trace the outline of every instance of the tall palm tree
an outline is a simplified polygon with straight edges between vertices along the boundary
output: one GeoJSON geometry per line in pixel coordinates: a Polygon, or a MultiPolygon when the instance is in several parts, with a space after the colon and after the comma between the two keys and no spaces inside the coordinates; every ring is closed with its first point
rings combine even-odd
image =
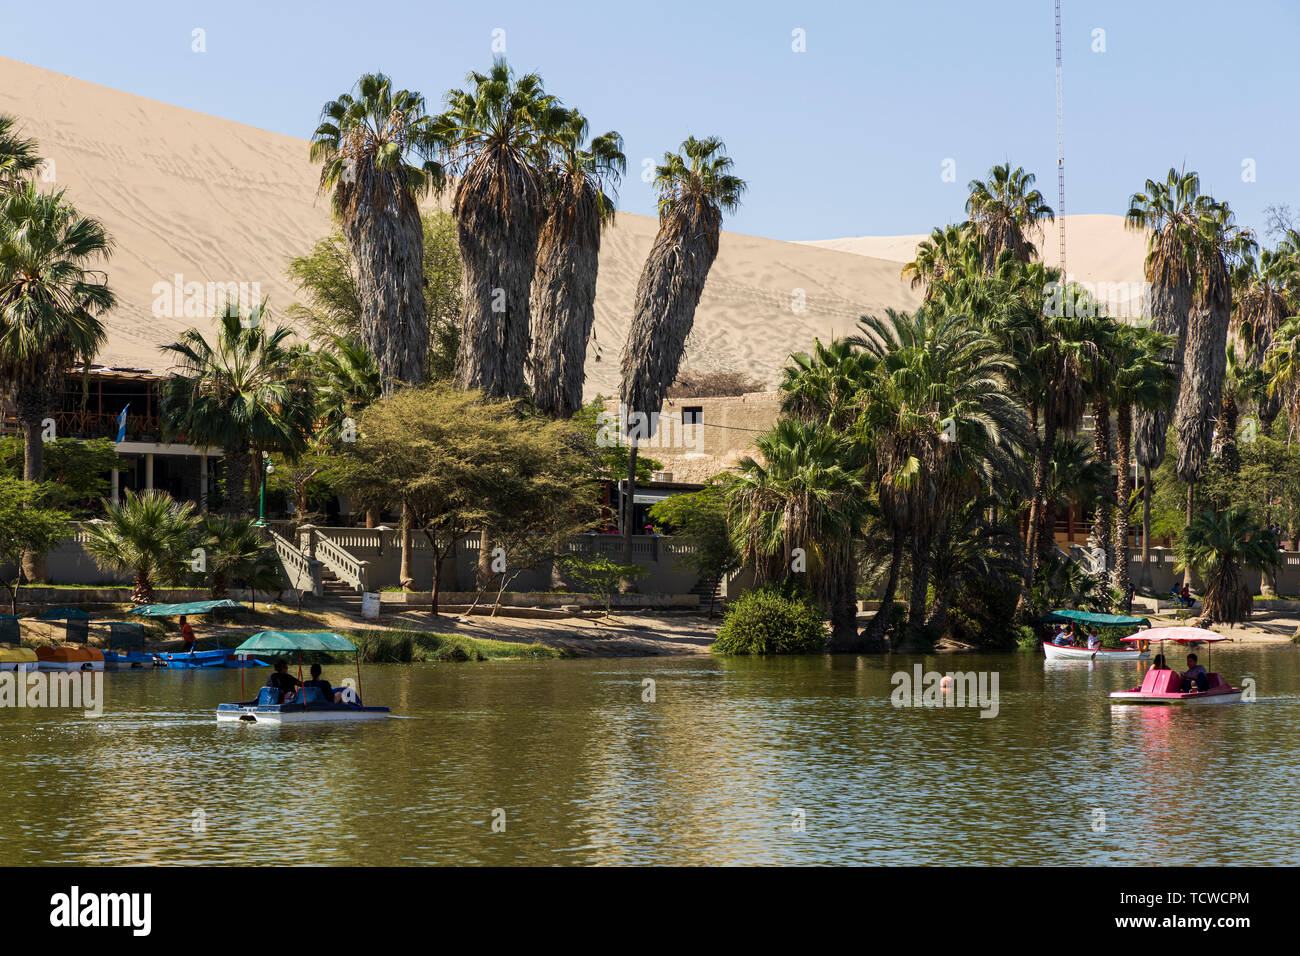
{"type": "MultiPolygon", "coordinates": [[[[1167,406],[1175,386],[1176,371],[1163,357],[1173,346],[1175,340],[1150,328],[1122,325],[1118,332],[1112,368],[1112,394],[1116,411],[1115,447],[1116,451],[1117,507],[1114,528],[1114,553],[1116,557],[1112,573],[1112,586],[1123,594],[1127,593],[1130,582],[1128,563],[1130,501],[1132,493],[1131,453],[1134,409],[1144,411],[1167,406]]],[[[1150,498],[1149,482],[1143,484],[1142,550],[1142,579],[1138,583],[1146,583],[1149,558],[1150,498]]]]}
{"type": "Polygon", "coordinates": [[[1214,434],[1212,455],[1220,460],[1228,473],[1234,475],[1239,473],[1241,464],[1238,443],[1238,434],[1242,411],[1253,408],[1258,419],[1263,417],[1259,409],[1268,399],[1265,374],[1251,352],[1239,353],[1236,342],[1228,342],[1222,396],[1214,434]]]}
{"type": "Polygon", "coordinates": [[[417,92],[393,89],[390,78],[381,73],[364,74],[350,92],[326,103],[311,143],[311,161],[322,163],[320,189],[329,193],[355,262],[363,340],[378,362],[385,395],[404,383],[418,383],[424,380],[429,337],[423,289],[423,235],[417,199],[443,185],[444,171],[433,158],[437,145],[423,97],[417,92]]]}
{"type": "MultiPolygon", "coordinates": [[[[0,198],[0,385],[14,406],[24,431],[24,480],[40,481],[43,474],[43,421],[65,377],[75,364],[89,364],[107,337],[101,318],[117,302],[103,274],[90,269],[112,255],[112,243],[101,221],[82,215],[64,198],[64,192],[43,193],[30,183],[0,198]]],[[[28,580],[43,580],[43,555],[24,555],[24,572],[28,580]]]]}
{"type": "Polygon", "coordinates": [[[459,387],[481,389],[491,397],[523,397],[530,335],[530,289],[533,279],[541,227],[546,214],[544,173],[547,152],[568,113],[544,90],[541,77],[534,72],[517,78],[504,59],[498,59],[487,74],[472,72],[467,78],[470,89],[449,91],[446,111],[436,119],[437,134],[447,154],[448,168],[459,176],[453,204],[464,271],[463,324],[456,365],[456,380],[459,387]]]}
{"type": "Polygon", "coordinates": [[[627,166],[619,133],[611,131],[594,138],[587,145],[587,120],[576,110],[570,110],[556,132],[552,160],[545,174],[547,212],[540,234],[536,271],[532,287],[532,348],[530,364],[535,406],[553,417],[570,417],[582,407],[586,351],[595,317],[594,309],[601,231],[614,218],[615,201],[607,192],[615,188],[627,166]]]}
{"type": "MultiPolygon", "coordinates": [[[[1229,331],[1237,348],[1237,356],[1257,370],[1261,368],[1274,336],[1286,318],[1293,313],[1292,305],[1300,296],[1300,235],[1292,229],[1276,250],[1261,249],[1257,257],[1248,251],[1232,269],[1232,309],[1229,331]]],[[[1258,407],[1261,423],[1266,430],[1271,425],[1278,411],[1277,403],[1266,395],[1258,407]]]]}
{"type": "Polygon", "coordinates": [[[42,161],[37,152],[38,146],[35,140],[22,136],[18,129],[15,117],[0,113],[0,193],[12,191],[20,188],[28,175],[38,169],[42,161]]]}
{"type": "MultiPolygon", "coordinates": [[[[659,413],[667,388],[676,378],[685,345],[704,286],[718,250],[723,213],[736,210],[747,184],[732,173],[733,163],[720,139],[713,137],[698,139],[688,136],[677,153],[665,153],[663,163],[656,167],[654,185],[658,192],[659,227],[636,288],[634,310],[622,356],[621,404],[627,414],[643,414],[648,422],[659,413]]],[[[631,431],[623,560],[624,565],[631,561],[632,508],[638,440],[652,436],[631,431]]]]}
{"type": "MultiPolygon", "coordinates": [[[[1122,326],[1109,317],[1101,316],[1096,323],[1094,338],[1100,354],[1098,363],[1091,369],[1086,386],[1091,402],[1094,427],[1092,458],[1109,469],[1113,468],[1115,455],[1112,441],[1111,418],[1114,397],[1114,366],[1121,348],[1119,337],[1122,326]]],[[[1116,499],[1116,484],[1111,479],[1100,488],[1096,499],[1089,543],[1092,548],[1101,548],[1105,557],[1105,567],[1109,570],[1114,568],[1115,552],[1113,546],[1112,530],[1116,499]]]]}
{"type": "MultiPolygon", "coordinates": [[[[1186,521],[1191,524],[1195,485],[1210,454],[1215,425],[1221,401],[1226,362],[1226,348],[1231,309],[1230,259],[1252,250],[1253,238],[1235,226],[1232,214],[1226,203],[1220,203],[1207,196],[1197,200],[1197,225],[1195,288],[1187,330],[1181,382],[1175,413],[1175,426],[1178,436],[1177,476],[1188,485],[1186,521]]],[[[1190,582],[1190,569],[1185,575],[1185,582],[1190,582]]]]}
{"type": "Polygon", "coordinates": [[[1150,471],[1163,463],[1171,414],[1179,396],[1188,320],[1191,311],[1197,258],[1200,187],[1198,174],[1170,168],[1164,181],[1146,180],[1143,190],[1132,195],[1126,215],[1126,228],[1148,231],[1147,253],[1144,267],[1146,283],[1145,310],[1154,331],[1172,337],[1174,344],[1166,357],[1178,370],[1169,406],[1139,412],[1134,447],[1137,462],[1144,468],[1144,488],[1150,488],[1150,471]]]}
{"type": "Polygon", "coordinates": [[[180,583],[189,568],[197,530],[197,520],[193,503],[178,503],[164,491],[152,489],[141,492],[127,489],[120,503],[105,502],[104,520],[85,525],[84,547],[98,566],[109,571],[132,574],[132,600],[138,604],[154,603],[154,587],[180,583]]]}
{"type": "Polygon", "coordinates": [[[992,272],[1002,251],[1008,250],[1021,262],[1031,262],[1038,254],[1031,236],[1040,230],[1043,221],[1054,222],[1054,212],[1034,185],[1036,177],[1021,167],[1011,168],[1009,162],[991,168],[987,180],[972,180],[968,186],[969,192],[966,207],[971,225],[983,240],[985,270],[992,272]]]}
{"type": "Polygon", "coordinates": [[[856,595],[839,586],[863,517],[866,497],[861,477],[862,460],[859,445],[824,424],[781,418],[771,430],[754,441],[762,461],[747,456],[739,464],[739,474],[730,481],[727,491],[737,550],[756,567],[760,581],[809,580],[822,602],[830,607],[833,649],[850,650],[856,645],[856,595]],[[796,548],[805,555],[807,579],[795,565],[796,548]]]}
{"type": "Polygon", "coordinates": [[[1287,411],[1288,427],[1288,440],[1294,440],[1300,436],[1300,316],[1294,316],[1287,319],[1277,331],[1265,359],[1264,366],[1268,393],[1279,400],[1287,411]]]}
{"type": "Polygon", "coordinates": [[[963,315],[932,316],[923,308],[911,314],[888,310],[885,316],[860,319],[862,333],[855,341],[873,364],[872,373],[860,397],[860,412],[855,425],[859,439],[872,450],[873,468],[883,520],[895,539],[889,581],[880,610],[868,628],[869,639],[880,638],[888,627],[896,581],[905,546],[911,544],[912,592],[909,604],[909,625],[924,625],[932,540],[951,513],[960,489],[979,474],[992,449],[1025,437],[1025,411],[1008,391],[1006,377],[1011,363],[989,335],[963,315]]]}
{"type": "Polygon", "coordinates": [[[217,318],[217,336],[210,343],[198,329],[187,329],[176,342],[161,348],[177,359],[178,369],[165,383],[161,411],[166,435],[183,434],[192,445],[223,448],[226,484],[225,512],[235,517],[250,512],[249,477],[255,478],[254,494],[262,481],[260,474],[251,476],[253,455],[261,452],[297,455],[304,451],[314,430],[314,386],[305,368],[304,347],[291,343],[292,330],[284,326],[266,327],[265,302],[253,308],[245,321],[237,303],[227,303],[217,318]]]}

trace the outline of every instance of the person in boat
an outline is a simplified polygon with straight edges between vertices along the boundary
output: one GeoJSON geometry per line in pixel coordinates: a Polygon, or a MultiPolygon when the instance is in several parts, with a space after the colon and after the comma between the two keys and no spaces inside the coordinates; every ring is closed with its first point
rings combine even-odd
{"type": "Polygon", "coordinates": [[[1095,650],[1099,649],[1101,645],[1101,641],[1095,632],[1089,634],[1087,641],[1087,646],[1089,650],[1095,650]]]}
{"type": "Polygon", "coordinates": [[[300,685],[298,679],[289,674],[286,661],[281,658],[274,662],[272,672],[267,678],[266,686],[273,687],[280,691],[281,700],[294,693],[300,685]]]}
{"type": "Polygon", "coordinates": [[[1202,692],[1208,690],[1209,684],[1208,673],[1203,666],[1199,665],[1198,658],[1195,653],[1188,653],[1186,660],[1189,669],[1182,676],[1182,692],[1191,692],[1194,683],[1196,690],[1202,692]]]}
{"type": "Polygon", "coordinates": [[[316,687],[321,691],[323,698],[326,702],[336,702],[337,699],[331,682],[321,679],[321,673],[322,671],[320,663],[312,663],[310,670],[312,678],[304,683],[303,687],[316,687]]]}
{"type": "Polygon", "coordinates": [[[1053,644],[1059,646],[1066,646],[1070,644],[1070,639],[1067,631],[1064,625],[1058,625],[1057,629],[1052,640],[1053,644]]]}
{"type": "Polygon", "coordinates": [[[188,622],[186,616],[182,615],[179,619],[182,642],[182,651],[185,653],[191,653],[195,650],[196,636],[193,628],[188,622]]]}
{"type": "Polygon", "coordinates": [[[1151,669],[1155,670],[1164,669],[1168,669],[1167,667],[1166,660],[1163,654],[1156,654],[1152,661],[1151,669]]]}

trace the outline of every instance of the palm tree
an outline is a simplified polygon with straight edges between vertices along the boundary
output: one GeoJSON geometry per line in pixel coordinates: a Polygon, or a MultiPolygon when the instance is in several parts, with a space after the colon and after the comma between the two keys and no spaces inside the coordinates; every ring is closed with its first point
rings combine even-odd
{"type": "Polygon", "coordinates": [[[1264,363],[1268,394],[1278,399],[1287,411],[1289,441],[1300,435],[1300,316],[1294,316],[1287,319],[1276,333],[1264,363]]]}
{"type": "MultiPolygon", "coordinates": [[[[656,167],[654,185],[658,192],[659,228],[637,286],[634,309],[622,358],[621,404],[627,415],[639,414],[652,423],[660,411],[668,386],[675,380],[696,309],[718,249],[723,213],[736,210],[747,184],[732,173],[733,163],[720,139],[713,137],[698,139],[688,136],[677,153],[666,153],[662,164],[656,167]]],[[[623,564],[631,564],[632,504],[634,497],[638,440],[653,436],[652,426],[644,435],[631,427],[623,564]]]]}
{"type": "MultiPolygon", "coordinates": [[[[24,480],[38,482],[43,476],[43,421],[66,375],[76,363],[89,364],[107,338],[101,317],[116,304],[103,275],[87,268],[112,255],[112,243],[100,221],[82,215],[64,199],[64,192],[41,193],[30,183],[0,198],[0,385],[14,406],[24,431],[24,480]]],[[[24,574],[32,581],[44,579],[43,555],[24,555],[24,574]]]]}
{"type": "Polygon", "coordinates": [[[1001,253],[1008,249],[1018,261],[1031,262],[1037,255],[1037,249],[1029,236],[1041,229],[1042,221],[1054,222],[1054,212],[1046,203],[1041,192],[1033,188],[1036,177],[1019,166],[1013,170],[1008,162],[990,169],[988,181],[972,180],[969,185],[969,195],[966,206],[970,224],[983,241],[985,271],[992,272],[1001,253]]]}
{"type": "Polygon", "coordinates": [[[27,175],[40,167],[42,160],[37,153],[38,145],[34,139],[23,137],[18,130],[16,120],[11,116],[0,113],[0,193],[17,190],[22,186],[27,175]]]}
{"type": "Polygon", "coordinates": [[[1178,543],[1178,568],[1189,574],[1194,570],[1205,584],[1203,606],[1205,616],[1217,623],[1237,623],[1250,617],[1252,601],[1250,590],[1240,578],[1244,571],[1270,572],[1278,563],[1279,543],[1277,533],[1259,525],[1247,505],[1234,505],[1221,512],[1208,510],[1195,517],[1178,543]]]}
{"type": "MultiPolygon", "coordinates": [[[[1254,369],[1261,368],[1275,335],[1285,319],[1293,313],[1291,304],[1300,292],[1300,235],[1292,229],[1276,250],[1260,250],[1258,257],[1248,251],[1232,270],[1232,310],[1229,331],[1237,348],[1237,354],[1254,369]]],[[[1260,401],[1258,411],[1262,426],[1266,429],[1270,427],[1278,411],[1278,404],[1267,395],[1260,401]]]]}
{"type": "MultiPolygon", "coordinates": [[[[1231,308],[1230,258],[1252,250],[1253,238],[1235,227],[1229,206],[1201,196],[1197,202],[1197,226],[1195,287],[1183,358],[1183,370],[1175,413],[1175,425],[1179,443],[1176,470],[1179,479],[1187,483],[1187,523],[1191,524],[1195,485],[1210,454],[1215,424],[1221,401],[1226,362],[1226,347],[1231,308]]],[[[1190,583],[1190,570],[1184,578],[1190,583]]]]}
{"type": "Polygon", "coordinates": [[[419,383],[424,379],[429,337],[423,289],[423,235],[417,199],[443,185],[444,171],[432,157],[438,145],[420,93],[393,89],[391,80],[382,73],[364,74],[351,92],[325,104],[312,139],[311,160],[322,163],[320,189],[329,193],[355,262],[363,339],[377,359],[385,395],[403,383],[419,383]]]}
{"type": "MultiPolygon", "coordinates": [[[[1099,361],[1091,370],[1085,387],[1091,400],[1094,427],[1092,458],[1110,470],[1114,465],[1114,454],[1111,429],[1112,402],[1114,398],[1114,367],[1121,347],[1119,337],[1122,326],[1109,317],[1101,316],[1095,326],[1094,339],[1099,351],[1099,361]]],[[[1116,502],[1116,488],[1114,480],[1108,480],[1098,491],[1094,508],[1093,524],[1089,537],[1089,544],[1093,549],[1100,548],[1105,556],[1105,568],[1113,569],[1115,554],[1112,535],[1113,519],[1116,502]]]]}
{"type": "Polygon", "coordinates": [[[266,327],[264,301],[243,320],[238,303],[227,303],[217,319],[217,337],[210,343],[197,328],[185,331],[176,342],[162,348],[177,358],[179,369],[165,383],[161,411],[166,435],[183,434],[192,445],[223,448],[226,484],[225,512],[236,517],[250,511],[249,483],[254,452],[276,452],[290,456],[303,452],[314,429],[314,387],[303,363],[304,347],[289,343],[293,331],[285,326],[266,327]]]}
{"type": "Polygon", "coordinates": [[[1131,195],[1126,217],[1126,228],[1148,230],[1147,256],[1145,262],[1146,293],[1145,310],[1154,331],[1173,338],[1174,344],[1165,358],[1178,368],[1169,406],[1139,412],[1135,443],[1135,457],[1144,470],[1144,489],[1150,486],[1150,472],[1164,461],[1171,412],[1179,397],[1188,320],[1192,306],[1198,242],[1198,205],[1201,200],[1199,178],[1195,172],[1182,172],[1171,168],[1164,181],[1146,180],[1143,191],[1131,195]]]}
{"type": "Polygon", "coordinates": [[[132,600],[138,604],[154,603],[154,587],[180,583],[190,566],[197,528],[194,505],[188,502],[178,503],[165,492],[155,489],[139,492],[127,489],[120,503],[104,502],[105,515],[103,521],[90,522],[85,528],[84,547],[98,566],[107,571],[131,574],[133,582],[132,600]]]}
{"type": "Polygon", "coordinates": [[[1239,353],[1235,342],[1228,342],[1222,394],[1222,400],[1214,435],[1212,454],[1221,461],[1229,475],[1238,475],[1241,465],[1238,444],[1238,429],[1243,408],[1254,408],[1260,421],[1264,416],[1258,410],[1267,400],[1266,376],[1251,352],[1239,353]]]}
{"type": "Polygon", "coordinates": [[[210,593],[214,600],[228,596],[230,585],[236,581],[246,581],[256,576],[261,566],[265,563],[271,549],[265,542],[260,530],[250,518],[215,515],[204,515],[197,525],[198,539],[205,554],[206,571],[210,578],[210,593]]]}
{"type": "MultiPolygon", "coordinates": [[[[1130,583],[1128,565],[1129,529],[1132,489],[1131,454],[1134,409],[1141,411],[1166,407],[1175,386],[1175,371],[1162,357],[1173,345],[1174,339],[1148,328],[1121,325],[1118,330],[1112,367],[1112,395],[1116,410],[1115,446],[1116,450],[1117,508],[1114,529],[1114,553],[1116,557],[1112,573],[1112,586],[1123,594],[1127,593],[1130,583]]],[[[1142,556],[1143,584],[1147,573],[1149,556],[1150,500],[1149,482],[1143,482],[1142,556]]]]}
{"type": "Polygon", "coordinates": [[[517,78],[503,59],[498,59],[487,74],[469,73],[470,90],[451,90],[447,95],[447,110],[436,119],[437,134],[447,153],[449,169],[459,176],[453,203],[465,278],[462,331],[456,365],[456,382],[461,388],[481,389],[491,397],[523,397],[530,336],[530,288],[533,280],[540,231],[546,212],[543,169],[552,141],[568,113],[545,91],[539,74],[531,73],[517,78]]]}
{"type": "Polygon", "coordinates": [[[856,594],[836,585],[844,579],[844,566],[861,523],[866,495],[860,474],[863,462],[860,447],[827,425],[781,417],[773,428],[754,442],[763,462],[747,456],[739,463],[739,474],[730,480],[727,492],[737,551],[756,568],[760,583],[795,580],[805,570],[816,594],[829,607],[832,626],[831,646],[837,650],[852,650],[856,644],[856,594]],[[800,552],[807,567],[799,563],[800,552]]]}
{"type": "Polygon", "coordinates": [[[536,271],[532,287],[532,350],[530,364],[535,406],[553,417],[570,417],[581,408],[586,351],[595,317],[594,308],[601,232],[614,218],[615,202],[606,191],[616,186],[627,166],[620,134],[611,131],[596,137],[586,147],[587,121],[577,110],[570,110],[554,136],[553,159],[545,174],[547,213],[540,234],[536,271]]]}
{"type": "Polygon", "coordinates": [[[912,289],[925,285],[925,302],[929,302],[934,284],[956,272],[961,272],[964,259],[973,252],[983,261],[980,235],[974,231],[968,223],[934,228],[927,239],[922,240],[917,246],[914,259],[903,267],[900,277],[909,281],[912,289]]]}
{"type": "Polygon", "coordinates": [[[923,308],[911,314],[887,311],[885,318],[866,317],[859,321],[864,333],[855,340],[872,364],[871,376],[862,391],[856,433],[871,451],[881,513],[894,541],[889,580],[880,610],[867,629],[870,641],[880,638],[888,626],[904,545],[911,543],[912,577],[909,625],[924,625],[932,541],[952,511],[960,489],[978,479],[993,450],[1023,440],[1026,430],[1024,410],[1009,392],[1006,379],[1011,363],[988,334],[961,315],[932,316],[923,308]]]}

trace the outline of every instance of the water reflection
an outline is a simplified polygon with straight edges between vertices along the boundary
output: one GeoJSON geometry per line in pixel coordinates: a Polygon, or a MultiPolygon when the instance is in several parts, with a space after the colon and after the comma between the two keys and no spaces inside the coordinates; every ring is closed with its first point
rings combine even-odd
{"type": "Polygon", "coordinates": [[[0,830],[0,863],[717,863],[1297,863],[1300,857],[1290,833],[1291,788],[1300,764],[1300,673],[1294,648],[1273,647],[1216,651],[1216,670],[1257,677],[1261,700],[1254,705],[1190,708],[1110,707],[1105,694],[1140,680],[1138,664],[1045,664],[1036,656],[818,658],[778,661],[638,660],[369,667],[362,673],[367,699],[389,703],[410,719],[354,726],[253,727],[215,724],[211,708],[238,695],[238,672],[109,673],[105,716],[94,721],[64,712],[0,711],[7,825],[0,830]],[[997,670],[1001,692],[998,717],[982,720],[977,709],[894,708],[890,676],[919,663],[927,670],[997,670]],[[655,679],[655,702],[643,702],[644,678],[655,679]],[[1105,811],[1105,829],[1094,829],[1094,810],[1105,811]]]}

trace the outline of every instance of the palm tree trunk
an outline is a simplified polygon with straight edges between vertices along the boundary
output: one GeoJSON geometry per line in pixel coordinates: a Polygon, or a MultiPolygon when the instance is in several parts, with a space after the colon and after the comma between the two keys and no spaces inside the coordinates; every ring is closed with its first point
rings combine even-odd
{"type": "Polygon", "coordinates": [[[225,497],[223,511],[227,516],[240,517],[250,514],[249,489],[251,466],[251,455],[246,449],[233,447],[225,449],[224,471],[225,475],[225,497]]]}
{"type": "MultiPolygon", "coordinates": [[[[409,508],[403,505],[400,526],[400,537],[401,553],[399,577],[399,583],[406,590],[414,590],[415,584],[413,569],[413,545],[412,528],[413,524],[409,508]]],[[[435,577],[438,570],[435,566],[435,577]]]]}
{"type": "Polygon", "coordinates": [[[1150,470],[1149,466],[1144,466],[1142,496],[1143,503],[1142,522],[1142,568],[1139,583],[1149,587],[1150,581],[1149,561],[1150,557],[1151,497],[1151,485],[1150,470]]]}
{"type": "Polygon", "coordinates": [[[841,567],[834,569],[831,582],[830,605],[831,628],[830,651],[853,650],[858,642],[857,622],[857,599],[856,595],[857,575],[856,561],[851,544],[844,549],[841,567]]]}
{"type": "MultiPolygon", "coordinates": [[[[1186,502],[1185,529],[1190,527],[1193,518],[1194,498],[1194,484],[1189,482],[1187,487],[1186,502]]],[[[1190,564],[1184,571],[1183,584],[1190,587],[1192,575],[1190,564]]]]}
{"type": "Polygon", "coordinates": [[[1130,452],[1132,427],[1131,416],[1131,405],[1122,401],[1117,407],[1115,437],[1117,472],[1117,496],[1114,526],[1113,550],[1115,557],[1111,579],[1113,587],[1119,590],[1126,599],[1131,583],[1129,569],[1129,516],[1131,492],[1130,452]]]}
{"type": "Polygon", "coordinates": [[[920,629],[925,623],[932,551],[932,536],[928,534],[915,536],[912,551],[912,576],[910,593],[908,625],[920,629]]]}
{"type": "Polygon", "coordinates": [[[1040,546],[1039,537],[1040,533],[1039,526],[1042,514],[1046,507],[1046,493],[1048,466],[1056,437],[1056,427],[1049,414],[1046,419],[1042,441],[1040,445],[1035,466],[1033,497],[1031,501],[1026,545],[1027,563],[1025,578],[1026,591],[1032,586],[1038,565],[1040,546]]]}
{"type": "Polygon", "coordinates": [[[895,531],[890,567],[885,589],[878,610],[862,633],[861,647],[868,650],[874,650],[882,643],[890,627],[898,581],[905,552],[905,543],[902,534],[895,531]]]}
{"type": "MultiPolygon", "coordinates": [[[[1105,556],[1105,568],[1111,572],[1115,567],[1115,554],[1111,530],[1113,510],[1115,506],[1115,494],[1116,477],[1109,481],[1096,502],[1089,544],[1091,548],[1101,548],[1105,556]]],[[[1094,459],[1098,462],[1104,462],[1113,472],[1115,460],[1111,450],[1110,431],[1110,407],[1108,401],[1102,400],[1094,403],[1094,459]]]]}
{"type": "Polygon", "coordinates": [[[633,522],[635,503],[636,466],[638,454],[638,434],[630,433],[629,461],[626,490],[624,502],[624,518],[622,563],[629,566],[632,562],[632,548],[633,522]]]}
{"type": "MultiPolygon", "coordinates": [[[[42,430],[43,409],[33,409],[30,405],[23,409],[26,413],[23,418],[24,448],[24,460],[23,479],[29,482],[40,482],[43,478],[43,453],[44,447],[42,430]]],[[[30,551],[24,551],[21,557],[21,567],[24,580],[34,583],[45,580],[45,555],[30,551]]]]}
{"type": "Polygon", "coordinates": [[[154,603],[154,589],[148,575],[142,572],[137,572],[135,576],[132,594],[132,599],[137,605],[150,604],[154,603]]]}

